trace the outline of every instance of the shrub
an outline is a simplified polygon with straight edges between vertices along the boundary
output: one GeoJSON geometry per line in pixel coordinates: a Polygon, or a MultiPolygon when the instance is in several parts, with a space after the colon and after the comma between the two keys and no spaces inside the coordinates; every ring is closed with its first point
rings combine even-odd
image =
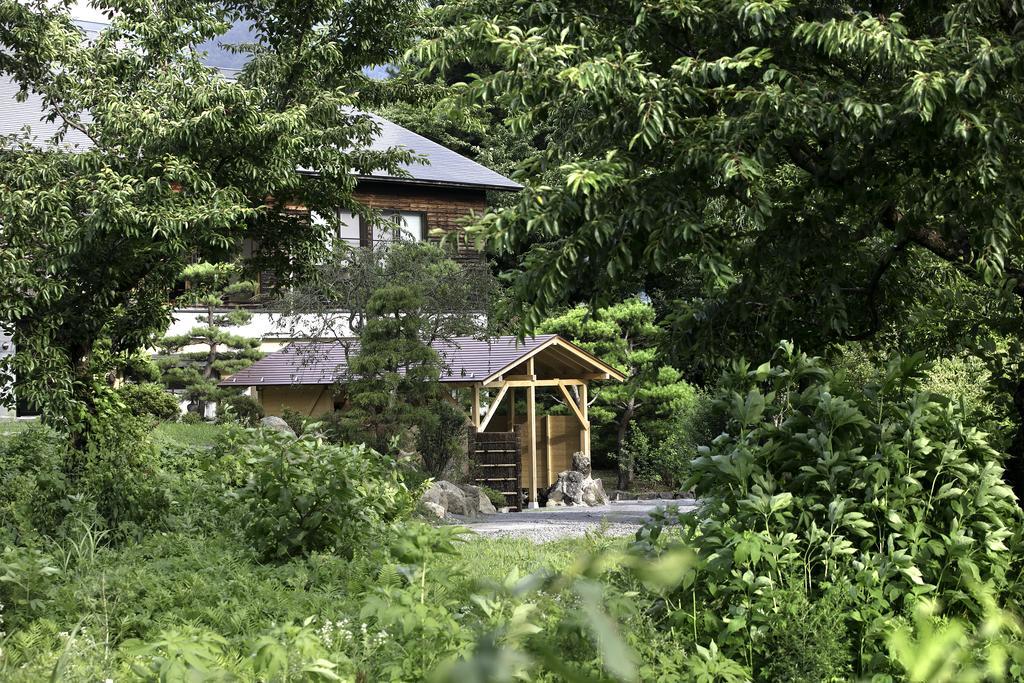
{"type": "Polygon", "coordinates": [[[1006,546],[1021,515],[1010,489],[1004,484],[999,455],[987,444],[986,435],[969,424],[954,404],[918,389],[925,368],[918,358],[891,360],[877,382],[856,390],[833,385],[831,371],[784,343],[772,361],[755,369],[741,361],[725,376],[720,402],[728,415],[728,429],[693,461],[690,483],[703,504],[696,518],[684,517],[683,542],[696,548],[699,562],[684,582],[681,613],[701,611],[692,628],[720,638],[718,644],[727,655],[744,661],[756,673],[769,665],[775,655],[760,638],[775,623],[787,575],[801,575],[807,600],[816,604],[829,590],[838,589],[849,595],[852,626],[849,639],[857,674],[887,673],[884,637],[888,622],[926,594],[940,600],[953,615],[981,612],[978,592],[1006,593],[1013,554],[1006,546]],[[969,577],[975,588],[965,592],[962,577],[969,577]]]}
{"type": "Polygon", "coordinates": [[[285,408],[282,412],[281,417],[296,434],[302,434],[305,430],[306,425],[313,420],[299,411],[289,408],[285,408]]]}
{"type": "Polygon", "coordinates": [[[71,485],[76,491],[95,504],[97,513],[103,518],[116,539],[137,538],[144,532],[162,528],[171,502],[167,478],[160,466],[159,453],[151,438],[149,425],[145,419],[129,416],[111,417],[97,425],[84,455],[84,466],[71,485]]]}
{"type": "Polygon", "coordinates": [[[38,535],[55,534],[67,510],[68,485],[64,470],[68,452],[67,440],[48,427],[35,424],[12,436],[0,440],[0,543],[6,538],[13,543],[24,543],[38,535]]]}
{"type": "Polygon", "coordinates": [[[180,421],[184,424],[189,425],[203,424],[205,421],[202,416],[195,412],[189,411],[181,416],[180,421]]]}
{"type": "Polygon", "coordinates": [[[174,421],[180,417],[180,411],[178,399],[161,385],[152,383],[132,384],[121,385],[117,392],[129,413],[137,417],[151,417],[163,421],[174,421]]]}
{"type": "Polygon", "coordinates": [[[419,422],[416,440],[418,450],[423,461],[425,472],[436,478],[445,478],[466,458],[467,444],[467,416],[461,409],[444,400],[436,400],[419,422]]]}
{"type": "Polygon", "coordinates": [[[243,395],[235,395],[227,398],[220,402],[220,422],[236,422],[248,427],[256,427],[265,414],[263,407],[258,401],[249,396],[243,395]]]}
{"type": "Polygon", "coordinates": [[[415,508],[416,496],[404,484],[395,461],[363,446],[341,446],[330,444],[310,434],[295,437],[270,430],[239,430],[222,441],[220,448],[235,452],[245,460],[249,473],[247,486],[230,494],[241,509],[241,522],[247,539],[264,558],[278,560],[328,549],[350,557],[356,548],[383,534],[390,523],[409,516],[415,508]]]}
{"type": "Polygon", "coordinates": [[[506,507],[508,504],[506,497],[500,492],[488,486],[480,487],[482,492],[496,508],[506,507]]]}

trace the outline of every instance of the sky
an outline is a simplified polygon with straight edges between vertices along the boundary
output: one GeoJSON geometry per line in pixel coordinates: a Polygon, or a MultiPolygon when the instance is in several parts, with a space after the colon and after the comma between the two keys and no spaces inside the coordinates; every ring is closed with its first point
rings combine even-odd
{"type": "Polygon", "coordinates": [[[106,17],[99,11],[91,7],[88,2],[82,0],[78,0],[72,8],[72,17],[77,19],[102,23],[106,23],[106,17]]]}

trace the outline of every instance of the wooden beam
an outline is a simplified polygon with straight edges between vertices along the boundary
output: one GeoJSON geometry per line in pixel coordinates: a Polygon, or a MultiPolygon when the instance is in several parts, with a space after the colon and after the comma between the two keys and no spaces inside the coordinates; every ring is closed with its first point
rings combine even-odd
{"type": "Polygon", "coordinates": [[[559,385],[560,383],[568,385],[581,386],[585,384],[585,380],[575,379],[544,379],[540,380],[518,380],[496,381],[481,385],[485,388],[497,388],[502,386],[525,387],[531,386],[542,387],[554,387],[559,385]]]}
{"type": "Polygon", "coordinates": [[[499,378],[502,381],[508,382],[509,381],[520,381],[531,382],[536,381],[536,375],[532,374],[525,374],[523,375],[510,375],[499,378]]]}
{"type": "MultiPolygon", "coordinates": [[[[528,507],[533,508],[539,507],[537,500],[537,491],[538,487],[537,476],[537,438],[536,415],[536,387],[531,383],[527,388],[527,432],[529,455],[529,476],[528,507]]],[[[528,372],[534,375],[534,366],[533,357],[528,360],[528,372]]]]}
{"type": "Polygon", "coordinates": [[[572,411],[584,430],[589,430],[589,424],[583,413],[578,406],[575,399],[569,392],[567,388],[564,384],[559,384],[558,386],[565,400],[567,405],[572,411]]]}
{"type": "Polygon", "coordinates": [[[502,387],[499,391],[494,401],[489,404],[488,407],[487,413],[478,429],[480,432],[484,431],[495,414],[496,410],[505,394],[508,391],[509,387],[502,387]]]}
{"type": "Polygon", "coordinates": [[[479,385],[474,385],[472,388],[472,421],[474,426],[478,431],[480,428],[481,411],[480,408],[480,389],[479,385]]]}
{"type": "Polygon", "coordinates": [[[611,378],[610,374],[606,372],[586,372],[580,374],[580,379],[593,380],[607,380],[611,378]]]}

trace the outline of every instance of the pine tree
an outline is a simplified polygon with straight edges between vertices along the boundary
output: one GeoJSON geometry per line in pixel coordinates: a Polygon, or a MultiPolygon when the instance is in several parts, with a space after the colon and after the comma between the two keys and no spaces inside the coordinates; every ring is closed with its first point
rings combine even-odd
{"type": "Polygon", "coordinates": [[[627,378],[624,383],[609,383],[594,387],[590,417],[596,428],[609,427],[613,429],[613,447],[619,462],[618,489],[628,490],[633,484],[635,463],[625,455],[624,447],[633,424],[643,422],[646,433],[656,438],[667,436],[659,423],[667,423],[673,414],[692,404],[698,398],[695,388],[684,379],[681,372],[663,361],[658,352],[658,343],[665,333],[655,324],[655,311],[652,305],[635,298],[596,311],[594,315],[583,305],[541,322],[538,332],[560,334],[626,374],[627,378]]]}
{"type": "Polygon", "coordinates": [[[380,452],[391,450],[396,438],[401,446],[409,446],[404,440],[410,428],[424,419],[439,396],[440,357],[423,339],[424,324],[422,295],[414,288],[402,285],[390,285],[378,289],[370,298],[367,308],[368,317],[361,331],[359,351],[349,362],[349,380],[346,386],[350,404],[342,421],[351,438],[362,440],[380,452]]]}
{"type": "Polygon", "coordinates": [[[171,388],[184,389],[184,395],[201,415],[205,415],[207,406],[238,392],[219,388],[218,379],[243,369],[260,358],[260,339],[247,337],[231,332],[230,328],[243,326],[251,321],[252,313],[241,308],[224,309],[226,302],[252,299],[256,290],[256,283],[239,279],[242,268],[236,264],[199,262],[186,267],[182,275],[190,287],[180,301],[203,310],[203,324],[197,325],[182,335],[164,337],[159,343],[162,354],[158,361],[163,371],[164,382],[171,388]],[[184,348],[203,345],[205,351],[181,353],[184,348]]]}

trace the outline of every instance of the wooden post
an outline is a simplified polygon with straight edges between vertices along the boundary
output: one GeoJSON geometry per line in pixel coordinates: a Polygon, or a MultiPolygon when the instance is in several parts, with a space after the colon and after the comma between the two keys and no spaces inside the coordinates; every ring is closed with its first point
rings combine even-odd
{"type": "Polygon", "coordinates": [[[546,473],[545,487],[550,487],[554,482],[554,477],[551,447],[551,416],[546,414],[544,425],[545,456],[546,466],[546,473]]]}
{"type": "MultiPolygon", "coordinates": [[[[530,469],[529,474],[528,508],[538,508],[537,495],[538,484],[537,479],[537,440],[536,417],[536,387],[531,383],[527,388],[527,433],[530,469]]],[[[534,374],[534,362],[531,357],[528,361],[528,374],[534,374]]]]}
{"type": "Polygon", "coordinates": [[[472,421],[475,428],[479,431],[480,423],[480,389],[479,385],[474,385],[472,388],[472,421]]]}
{"type": "Polygon", "coordinates": [[[587,384],[583,384],[580,388],[579,397],[580,395],[580,408],[585,424],[585,428],[580,431],[580,449],[588,458],[590,455],[590,436],[588,406],[588,389],[587,384]]]}
{"type": "Polygon", "coordinates": [[[509,386],[509,392],[510,406],[508,414],[508,431],[513,432],[515,431],[516,403],[516,392],[515,387],[509,386]]]}

